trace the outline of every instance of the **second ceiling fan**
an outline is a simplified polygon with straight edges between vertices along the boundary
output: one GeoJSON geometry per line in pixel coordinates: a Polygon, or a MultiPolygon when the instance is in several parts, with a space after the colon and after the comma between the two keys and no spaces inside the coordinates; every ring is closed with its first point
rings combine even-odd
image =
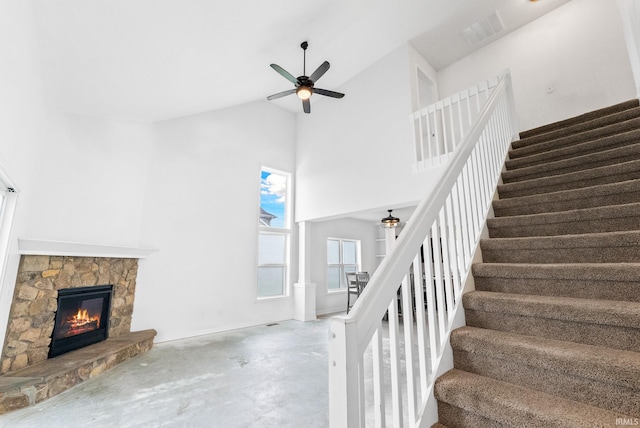
{"type": "Polygon", "coordinates": [[[305,41],[300,45],[304,52],[303,57],[303,75],[296,78],[277,64],[270,65],[274,70],[295,85],[295,89],[291,89],[271,95],[266,99],[272,100],[296,93],[302,101],[304,113],[310,113],[310,96],[315,93],[334,98],[342,98],[345,94],[329,90],[314,87],[315,82],[326,73],[330,66],[329,61],[324,61],[310,76],[306,76],[306,50],[309,43],[305,41]]]}

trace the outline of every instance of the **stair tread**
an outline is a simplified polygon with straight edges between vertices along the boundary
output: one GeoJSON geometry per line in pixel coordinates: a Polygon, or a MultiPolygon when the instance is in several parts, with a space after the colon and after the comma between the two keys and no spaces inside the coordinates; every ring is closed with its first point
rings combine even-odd
{"type": "Polygon", "coordinates": [[[455,330],[450,338],[453,349],[484,355],[494,358],[506,359],[510,361],[518,361],[523,364],[534,364],[542,370],[549,370],[579,377],[593,379],[631,389],[640,390],[640,353],[630,351],[557,340],[508,332],[466,326],[455,330]]]}
{"type": "MultiPolygon", "coordinates": [[[[585,154],[567,155],[569,153],[556,151],[563,156],[551,156],[535,158],[519,158],[512,161],[508,160],[505,162],[506,170],[502,174],[502,178],[505,183],[521,181],[545,176],[549,177],[565,173],[581,171],[590,169],[594,166],[601,167],[607,165],[614,165],[637,159],[640,152],[640,143],[635,143],[622,146],[604,149],[599,151],[583,152],[585,154]]],[[[640,129],[637,136],[640,140],[640,129]]]]}
{"type": "MultiPolygon", "coordinates": [[[[614,169],[612,166],[606,166],[598,167],[587,170],[578,171],[561,174],[548,177],[544,177],[509,183],[498,185],[498,191],[501,195],[506,192],[516,189],[520,189],[541,188],[546,186],[555,185],[559,183],[576,182],[583,182],[587,179],[596,177],[609,176],[615,174],[625,175],[631,171],[637,171],[640,167],[640,160],[618,163],[614,169]]],[[[589,186],[579,186],[582,187],[591,187],[589,186]]]]}
{"type": "Polygon", "coordinates": [[[638,107],[639,102],[638,99],[633,99],[611,106],[606,107],[579,115],[527,130],[520,133],[520,137],[523,139],[544,134],[548,136],[554,132],[561,129],[572,128],[576,125],[584,124],[586,122],[605,122],[607,117],[614,121],[618,120],[619,114],[631,109],[638,107]]]}
{"type": "Polygon", "coordinates": [[[622,114],[618,114],[619,120],[601,127],[587,130],[569,135],[555,138],[542,140],[534,137],[524,138],[513,142],[511,151],[512,159],[549,148],[563,147],[577,142],[581,142],[619,133],[627,130],[640,128],[640,106],[632,109],[627,110],[622,114]]]}
{"type": "Polygon", "coordinates": [[[640,201],[626,204],[610,205],[582,208],[559,211],[514,215],[501,217],[489,218],[486,222],[491,238],[515,237],[552,236],[577,235],[587,233],[597,233],[636,230],[640,229],[640,201]]]}
{"type": "Polygon", "coordinates": [[[496,210],[517,207],[529,207],[537,205],[548,204],[556,202],[564,202],[585,199],[592,197],[600,197],[608,195],[636,192],[640,193],[640,179],[634,179],[625,181],[586,187],[576,189],[564,190],[542,194],[523,196],[504,199],[500,199],[493,201],[493,205],[496,210]]]}
{"type": "Polygon", "coordinates": [[[636,302],[640,302],[640,263],[578,263],[556,264],[508,263],[476,263],[472,267],[476,290],[481,291],[501,292],[517,294],[557,296],[636,302]]]}
{"type": "Polygon", "coordinates": [[[479,277],[490,276],[494,277],[511,278],[561,279],[574,280],[591,280],[640,282],[640,263],[581,263],[547,264],[505,263],[475,263],[473,267],[473,275],[479,277]]]}
{"type": "Polygon", "coordinates": [[[479,240],[484,262],[493,263],[537,263],[542,264],[565,263],[635,263],[640,262],[640,230],[628,230],[606,232],[524,237],[497,237],[479,240]]]}
{"type": "Polygon", "coordinates": [[[530,249],[569,248],[583,248],[588,247],[597,248],[602,247],[605,242],[608,246],[623,247],[636,247],[640,241],[640,230],[626,231],[594,233],[575,235],[541,236],[529,237],[497,238],[483,239],[480,241],[483,249],[518,249],[524,247],[530,249]]]}
{"type": "Polygon", "coordinates": [[[640,302],[634,302],[538,295],[531,295],[483,291],[471,291],[462,296],[465,309],[541,318],[568,321],[574,321],[621,327],[640,328],[640,302]]]}
{"type": "MultiPolygon", "coordinates": [[[[547,213],[538,213],[491,218],[487,219],[488,227],[509,227],[524,226],[536,224],[563,223],[577,221],[597,220],[605,218],[609,219],[635,216],[639,216],[640,212],[640,202],[634,203],[594,207],[547,213]]],[[[638,219],[638,228],[640,228],[640,216],[638,219]]]]}
{"type": "Polygon", "coordinates": [[[459,370],[453,369],[441,376],[436,382],[435,390],[436,396],[439,400],[508,426],[526,426],[530,428],[556,426],[614,426],[616,418],[629,416],[581,403],[505,382],[459,370]]]}
{"type": "Polygon", "coordinates": [[[550,141],[549,144],[541,145],[540,150],[536,152],[526,153],[522,153],[522,150],[514,149],[509,150],[509,158],[505,164],[509,170],[546,161],[552,161],[556,159],[562,159],[572,156],[581,156],[598,153],[616,148],[625,147],[632,144],[639,139],[640,129],[635,129],[629,130],[593,139],[585,139],[574,144],[562,146],[558,144],[550,144],[556,142],[556,140],[550,141]]]}

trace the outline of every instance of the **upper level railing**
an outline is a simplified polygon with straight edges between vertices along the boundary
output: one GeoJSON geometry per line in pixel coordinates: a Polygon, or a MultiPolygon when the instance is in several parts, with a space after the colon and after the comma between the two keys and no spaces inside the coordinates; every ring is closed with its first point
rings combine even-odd
{"type": "Polygon", "coordinates": [[[510,77],[506,72],[496,83],[495,88],[477,114],[477,120],[467,129],[444,174],[432,193],[419,204],[397,240],[389,240],[391,248],[348,315],[333,318],[330,325],[329,356],[329,382],[330,424],[332,428],[347,427],[419,426],[428,419],[425,409],[433,388],[436,372],[450,334],[454,315],[461,301],[462,292],[508,148],[516,133],[510,77]]]}
{"type": "Polygon", "coordinates": [[[416,170],[421,170],[444,163],[449,160],[476,119],[494,87],[498,84],[498,77],[485,81],[413,113],[410,118],[414,129],[415,166],[416,170]]]}

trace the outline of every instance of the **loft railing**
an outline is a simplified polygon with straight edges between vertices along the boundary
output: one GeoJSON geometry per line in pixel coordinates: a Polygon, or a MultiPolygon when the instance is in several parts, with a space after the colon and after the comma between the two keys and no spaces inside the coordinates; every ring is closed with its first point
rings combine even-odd
{"type": "Polygon", "coordinates": [[[434,192],[421,202],[384,259],[348,315],[335,317],[331,320],[329,344],[329,384],[330,424],[331,428],[346,427],[422,426],[432,415],[426,415],[426,406],[432,391],[436,373],[452,328],[452,322],[461,300],[461,295],[507,151],[516,134],[510,77],[507,71],[496,83],[495,88],[477,114],[477,119],[467,130],[434,192]]]}
{"type": "Polygon", "coordinates": [[[414,129],[415,169],[420,170],[439,165],[449,160],[476,119],[489,96],[492,90],[499,82],[497,77],[464,90],[456,94],[413,113],[410,118],[414,129]]]}

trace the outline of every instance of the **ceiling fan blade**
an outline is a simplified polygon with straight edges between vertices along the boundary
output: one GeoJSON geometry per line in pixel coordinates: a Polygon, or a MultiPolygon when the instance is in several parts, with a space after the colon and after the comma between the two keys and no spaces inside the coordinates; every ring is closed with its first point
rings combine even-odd
{"type": "Polygon", "coordinates": [[[296,92],[296,89],[292,89],[288,90],[271,95],[267,97],[267,100],[272,100],[276,99],[292,94],[296,92]]]}
{"type": "Polygon", "coordinates": [[[312,92],[322,95],[334,98],[343,98],[345,94],[333,91],[317,88],[314,87],[312,92]]]}
{"type": "Polygon", "coordinates": [[[309,99],[305,99],[307,100],[302,100],[303,108],[304,112],[308,114],[310,113],[310,103],[309,99]]]}
{"type": "Polygon", "coordinates": [[[309,78],[311,81],[315,82],[326,73],[327,70],[329,69],[330,65],[328,61],[325,61],[313,72],[309,78]]]}
{"type": "Polygon", "coordinates": [[[271,67],[277,72],[295,85],[299,84],[298,83],[297,79],[292,75],[277,64],[270,64],[271,67]]]}

